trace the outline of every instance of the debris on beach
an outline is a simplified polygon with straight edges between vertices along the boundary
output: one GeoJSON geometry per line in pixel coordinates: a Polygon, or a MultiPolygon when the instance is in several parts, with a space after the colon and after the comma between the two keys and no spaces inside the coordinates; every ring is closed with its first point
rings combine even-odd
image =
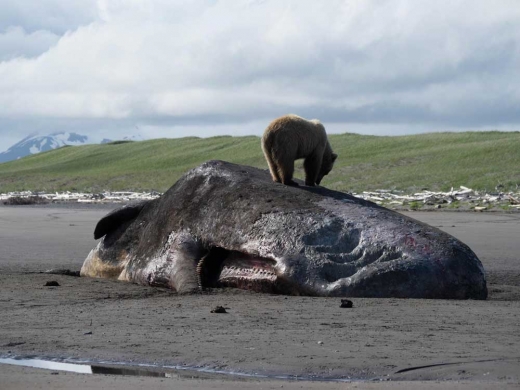
{"type": "Polygon", "coordinates": [[[370,192],[366,191],[360,194],[354,193],[352,195],[362,199],[371,201],[389,208],[393,206],[399,207],[403,206],[413,210],[428,206],[434,209],[448,208],[453,209],[465,207],[478,211],[488,210],[494,207],[499,207],[503,209],[520,210],[520,192],[496,192],[478,191],[461,185],[459,189],[452,188],[447,192],[436,192],[425,190],[412,194],[405,194],[401,191],[393,190],[378,190],[370,192]]]}
{"type": "Polygon", "coordinates": [[[49,200],[45,198],[38,196],[31,195],[29,196],[12,196],[8,198],[7,198],[2,202],[6,205],[28,205],[41,204],[45,204],[49,203],[49,200]]]}
{"type": "MultiPolygon", "coordinates": [[[[402,191],[382,189],[373,191],[364,191],[360,193],[350,193],[355,197],[371,201],[386,207],[415,210],[424,208],[435,209],[449,209],[466,208],[481,211],[489,210],[496,207],[508,210],[520,210],[520,192],[500,192],[501,187],[497,186],[496,192],[479,191],[461,185],[459,189],[452,188],[447,192],[437,192],[426,190],[408,195],[402,191]]],[[[119,191],[108,191],[97,193],[75,192],[67,191],[63,192],[49,193],[27,191],[0,193],[0,201],[7,205],[41,204],[48,203],[93,203],[97,204],[110,203],[127,203],[135,201],[151,200],[159,197],[163,194],[157,191],[143,192],[119,191]]]]}
{"type": "Polygon", "coordinates": [[[157,191],[145,192],[119,191],[115,192],[107,191],[100,193],[72,192],[68,191],[62,192],[49,193],[28,191],[22,191],[18,192],[10,192],[0,194],[0,201],[7,205],[12,205],[52,203],[103,203],[125,203],[134,201],[151,200],[159,197],[163,194],[157,191]]]}
{"type": "Polygon", "coordinates": [[[222,306],[216,306],[215,308],[211,310],[211,313],[227,313],[226,308],[222,306]]]}
{"type": "Polygon", "coordinates": [[[67,276],[80,277],[80,272],[79,270],[73,271],[69,269],[50,269],[48,270],[40,272],[46,274],[62,275],[67,276]]]}
{"type": "Polygon", "coordinates": [[[341,299],[340,309],[341,308],[352,308],[353,306],[353,302],[351,300],[345,299],[341,299]]]}
{"type": "Polygon", "coordinates": [[[3,347],[13,347],[25,344],[27,343],[25,342],[21,341],[23,342],[10,342],[6,344],[3,345],[3,347]]]}

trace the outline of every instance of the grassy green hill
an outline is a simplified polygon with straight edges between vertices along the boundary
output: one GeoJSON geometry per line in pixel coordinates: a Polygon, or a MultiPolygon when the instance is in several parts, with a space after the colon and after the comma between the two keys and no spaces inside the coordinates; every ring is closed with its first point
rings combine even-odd
{"type": "MultiPolygon", "coordinates": [[[[520,183],[520,132],[466,132],[462,133],[438,133],[393,137],[367,136],[352,134],[330,135],[330,141],[335,152],[339,154],[338,160],[330,175],[321,183],[327,187],[344,191],[358,191],[378,189],[394,189],[412,191],[427,188],[431,190],[446,190],[463,185],[476,189],[492,190],[500,183],[507,189],[515,189],[520,183]]],[[[0,164],[0,192],[19,190],[35,190],[50,191],[73,190],[97,191],[106,190],[166,190],[185,172],[207,160],[218,159],[268,169],[263,157],[258,136],[240,137],[221,136],[210,138],[155,139],[149,141],[66,147],[6,163],[0,164]]],[[[304,178],[301,161],[295,177],[304,178]]]]}

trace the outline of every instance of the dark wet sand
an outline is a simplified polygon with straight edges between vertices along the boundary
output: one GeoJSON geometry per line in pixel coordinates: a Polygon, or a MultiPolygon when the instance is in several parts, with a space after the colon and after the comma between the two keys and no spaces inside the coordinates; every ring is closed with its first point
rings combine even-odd
{"type": "Polygon", "coordinates": [[[168,290],[150,288],[119,282],[33,273],[51,268],[69,268],[78,270],[89,251],[96,244],[91,235],[95,224],[108,210],[95,207],[0,207],[0,354],[51,356],[136,363],[181,364],[263,375],[295,375],[306,377],[314,375],[326,378],[381,379],[399,382],[337,384],[310,382],[288,382],[242,379],[238,382],[229,376],[192,379],[187,377],[162,379],[154,378],[95,376],[67,373],[52,376],[50,371],[0,365],[0,388],[113,388],[169,387],[190,388],[301,388],[430,388],[460,388],[519,387],[520,377],[520,215],[492,213],[410,213],[406,214],[444,230],[465,242],[477,253],[487,271],[490,296],[488,301],[462,301],[383,299],[354,299],[354,309],[340,309],[338,298],[284,297],[230,290],[196,296],[179,296],[168,290]],[[228,314],[213,314],[209,311],[216,305],[228,306],[228,314]],[[399,374],[398,370],[445,363],[453,364],[415,369],[399,374]],[[57,280],[61,287],[44,287],[45,281],[57,280]]]}

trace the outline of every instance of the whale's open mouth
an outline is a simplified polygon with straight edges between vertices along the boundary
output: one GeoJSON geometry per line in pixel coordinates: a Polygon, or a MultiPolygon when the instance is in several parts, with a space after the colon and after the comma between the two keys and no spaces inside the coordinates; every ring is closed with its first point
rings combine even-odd
{"type": "Polygon", "coordinates": [[[271,259],[252,255],[242,252],[229,250],[219,247],[211,247],[207,253],[199,262],[197,269],[199,280],[199,286],[202,288],[209,288],[230,287],[255,291],[257,292],[290,294],[291,292],[287,283],[283,283],[281,279],[277,274],[275,270],[275,261],[271,259]]]}

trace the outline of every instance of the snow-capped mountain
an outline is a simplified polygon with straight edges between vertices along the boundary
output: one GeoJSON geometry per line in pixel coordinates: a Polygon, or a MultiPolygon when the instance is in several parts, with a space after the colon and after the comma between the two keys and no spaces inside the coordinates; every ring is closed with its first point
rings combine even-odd
{"type": "MultiPolygon", "coordinates": [[[[36,134],[32,134],[15,144],[5,151],[0,153],[0,163],[18,159],[30,155],[58,148],[67,145],[75,146],[89,144],[95,144],[99,143],[104,144],[112,142],[115,140],[104,138],[100,143],[99,138],[93,140],[87,136],[71,132],[58,132],[44,136],[40,136],[36,134]]],[[[126,136],[122,138],[116,138],[116,140],[139,141],[145,140],[145,138],[139,134],[126,136]]]]}
{"type": "Polygon", "coordinates": [[[0,153],[0,163],[18,159],[25,156],[42,152],[58,148],[67,145],[82,145],[90,143],[88,137],[88,136],[70,132],[59,132],[44,136],[32,134],[15,144],[5,151],[0,153]]]}

